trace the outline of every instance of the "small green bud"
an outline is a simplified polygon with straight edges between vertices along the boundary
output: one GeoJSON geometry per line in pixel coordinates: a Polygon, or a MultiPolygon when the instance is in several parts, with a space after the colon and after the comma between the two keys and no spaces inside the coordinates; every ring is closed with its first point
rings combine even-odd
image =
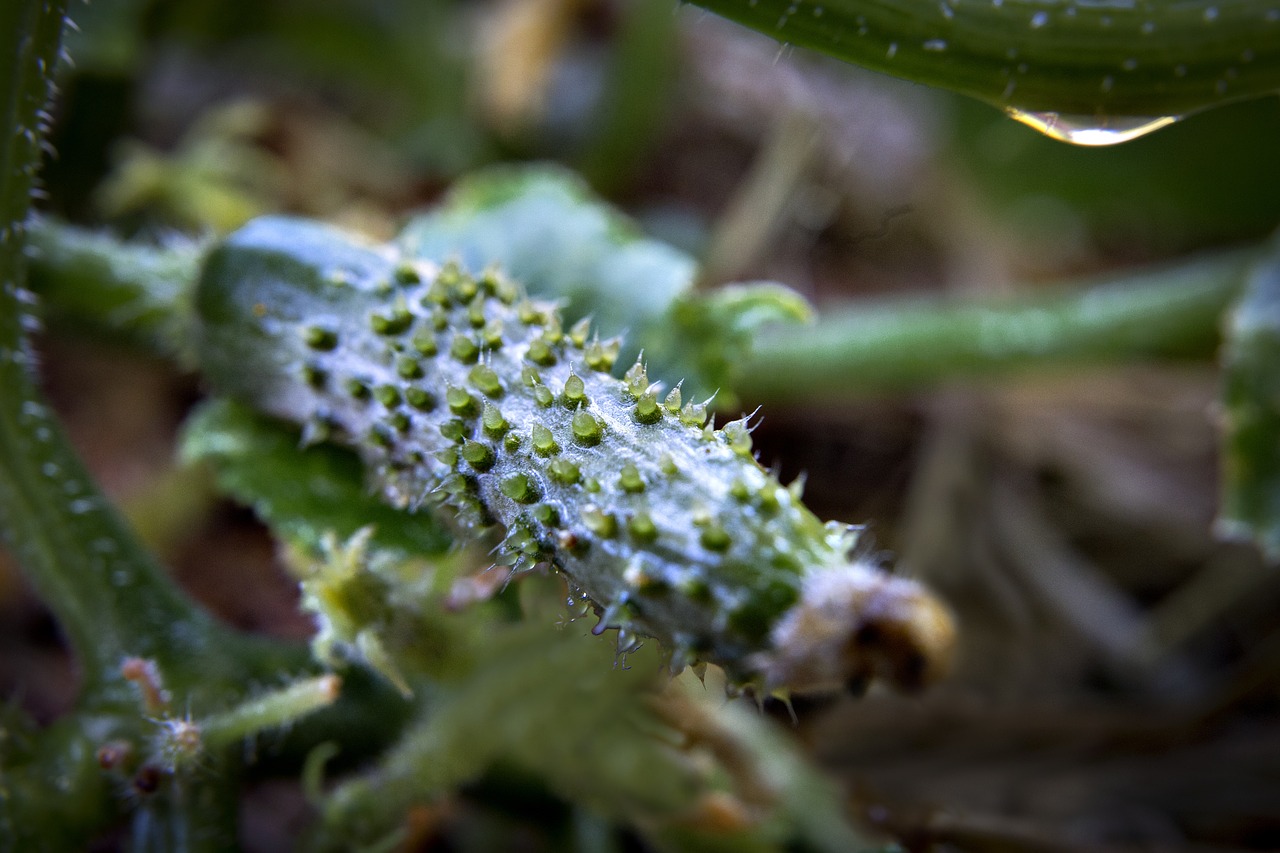
{"type": "Polygon", "coordinates": [[[312,325],[303,328],[303,341],[310,348],[323,351],[333,350],[338,345],[338,335],[334,330],[316,325],[312,325]]]}
{"type": "Polygon", "coordinates": [[[497,407],[486,402],[482,414],[482,425],[485,433],[493,438],[498,438],[506,434],[510,427],[509,423],[497,407]]]}
{"type": "Polygon", "coordinates": [[[421,364],[417,359],[407,356],[402,356],[397,360],[396,369],[398,375],[404,379],[416,379],[420,378],[425,374],[421,364]]]}
{"type": "Polygon", "coordinates": [[[647,391],[639,397],[634,410],[634,419],[643,424],[654,424],[662,419],[662,410],[657,401],[656,395],[651,392],[647,391]]]}
{"type": "Polygon", "coordinates": [[[541,336],[543,340],[549,344],[555,345],[560,343],[564,337],[560,316],[558,312],[553,312],[544,316],[544,329],[541,336]]]}
{"type": "Polygon", "coordinates": [[[620,341],[616,338],[603,343],[595,341],[588,345],[584,354],[584,359],[589,367],[600,372],[608,372],[612,370],[620,349],[620,341]]]}
{"type": "Polygon", "coordinates": [[[399,404],[401,400],[401,396],[396,386],[385,384],[376,387],[373,391],[374,398],[385,407],[391,408],[399,404]]]}
{"type": "Polygon", "coordinates": [[[441,483],[441,490],[448,495],[454,498],[470,494],[473,490],[472,484],[468,478],[460,473],[455,473],[446,477],[441,483]]]}
{"type": "Polygon", "coordinates": [[[635,364],[626,371],[624,378],[627,392],[634,398],[638,398],[643,395],[650,385],[645,368],[638,359],[635,364]]]}
{"type": "Polygon", "coordinates": [[[503,394],[503,387],[497,373],[490,367],[486,365],[478,365],[470,371],[469,378],[470,383],[488,397],[497,398],[503,394]]]}
{"type": "Polygon", "coordinates": [[[530,361],[536,364],[547,367],[552,366],[556,363],[556,357],[554,352],[550,346],[543,340],[536,338],[529,343],[526,354],[526,358],[530,361]]]}
{"type": "Polygon", "coordinates": [[[503,444],[504,448],[507,452],[512,453],[519,449],[521,443],[521,439],[519,435],[513,432],[508,432],[503,439],[503,444]]]}
{"type": "Polygon", "coordinates": [[[394,309],[390,315],[384,315],[376,313],[371,314],[369,321],[371,329],[378,335],[394,335],[402,333],[408,329],[413,321],[413,316],[402,303],[394,309]]]}
{"type": "Polygon", "coordinates": [[[750,497],[750,490],[746,483],[739,478],[730,485],[729,494],[736,500],[744,503],[748,501],[750,497]]]}
{"type": "Polygon", "coordinates": [[[411,419],[404,411],[396,411],[391,413],[387,417],[387,422],[397,431],[401,433],[407,433],[411,426],[411,419]]]}
{"type": "Polygon", "coordinates": [[[396,281],[401,284],[415,284],[420,282],[421,278],[417,270],[411,262],[407,261],[402,261],[396,265],[393,274],[396,281]]]}
{"type": "Polygon", "coordinates": [[[687,426],[702,427],[707,418],[707,408],[706,404],[695,404],[690,402],[681,409],[680,416],[681,422],[687,426]]]}
{"type": "Polygon", "coordinates": [[[617,522],[614,515],[605,511],[593,504],[586,504],[581,511],[582,522],[592,533],[601,538],[612,538],[617,535],[617,522]]]}
{"type": "Polygon", "coordinates": [[[302,377],[304,382],[310,387],[318,390],[323,389],[327,382],[329,376],[328,371],[318,365],[310,364],[304,364],[302,368],[302,377]]]}
{"type": "Polygon", "coordinates": [[[448,306],[450,302],[450,296],[447,286],[437,279],[429,286],[427,294],[422,298],[422,303],[424,307],[434,306],[444,308],[448,306]]]}
{"type": "Polygon", "coordinates": [[[580,443],[586,446],[594,446],[601,441],[603,434],[603,429],[598,420],[585,410],[580,410],[573,416],[572,427],[575,439],[580,443]]]}
{"type": "Polygon", "coordinates": [[[641,542],[653,542],[659,534],[657,528],[648,512],[642,510],[635,513],[627,522],[628,531],[632,537],[641,542]]]}
{"type": "Polygon", "coordinates": [[[567,408],[577,408],[589,403],[585,390],[585,384],[581,378],[572,372],[565,382],[562,399],[567,408]]]}
{"type": "Polygon", "coordinates": [[[559,513],[555,506],[547,503],[541,503],[534,507],[531,514],[535,520],[544,525],[549,526],[555,526],[559,524],[559,513]]]}
{"type": "Polygon", "coordinates": [[[456,442],[460,442],[467,436],[468,432],[467,426],[463,421],[456,419],[452,419],[441,425],[439,429],[442,436],[451,441],[456,442]]]}
{"type": "Polygon", "coordinates": [[[491,350],[495,350],[500,349],[503,343],[503,332],[504,328],[501,320],[495,318],[487,321],[480,333],[485,346],[491,350]]]}
{"type": "Polygon", "coordinates": [[[544,385],[538,385],[533,389],[535,402],[543,408],[550,407],[554,401],[554,396],[550,390],[544,385]]]}
{"type": "Polygon", "coordinates": [[[478,296],[473,299],[468,307],[468,321],[473,327],[478,329],[484,327],[486,320],[484,313],[484,300],[483,296],[478,296]]]}
{"type": "Polygon", "coordinates": [[[574,485],[580,480],[580,470],[577,464],[567,459],[561,457],[554,460],[550,463],[548,471],[552,479],[556,482],[563,485],[574,485]]]}
{"type": "Polygon", "coordinates": [[[381,424],[375,424],[370,430],[368,434],[368,439],[372,445],[384,448],[389,448],[394,445],[395,439],[394,435],[381,424]]]}
{"type": "Polygon", "coordinates": [[[492,450],[485,444],[468,439],[464,441],[461,453],[462,458],[474,469],[481,472],[489,470],[494,464],[495,456],[492,450]]]}
{"type": "Polygon", "coordinates": [[[673,415],[678,415],[681,408],[682,398],[680,385],[676,385],[666,397],[663,404],[664,408],[673,415]]]}
{"type": "Polygon", "coordinates": [[[660,457],[659,464],[660,469],[666,476],[674,476],[680,471],[673,457],[670,453],[665,453],[660,457]]]}
{"type": "Polygon", "coordinates": [[[345,391],[353,398],[359,400],[365,400],[369,398],[370,392],[368,385],[363,381],[358,378],[353,377],[344,381],[343,386],[345,391]]]}
{"type": "Polygon", "coordinates": [[[410,386],[405,389],[404,393],[404,397],[407,403],[416,410],[423,411],[429,411],[435,408],[435,399],[430,393],[418,387],[410,386]]]}
{"type": "Polygon", "coordinates": [[[540,455],[547,456],[557,454],[560,449],[551,431],[544,425],[535,423],[532,428],[531,435],[533,450],[540,455]]]}
{"type": "Polygon", "coordinates": [[[455,279],[452,288],[455,300],[461,305],[468,305],[475,299],[479,291],[478,283],[469,276],[460,272],[455,279]]]}
{"type": "Polygon", "coordinates": [[[480,350],[476,343],[466,336],[458,334],[453,339],[450,351],[452,356],[461,363],[466,364],[474,364],[478,359],[480,350]]]}
{"type": "Polygon", "coordinates": [[[438,354],[438,346],[435,336],[422,330],[414,336],[411,342],[412,347],[420,354],[425,357],[432,357],[438,354]]]}
{"type": "Polygon", "coordinates": [[[718,552],[726,551],[732,543],[730,535],[719,525],[713,522],[705,526],[701,532],[700,539],[702,546],[708,550],[718,552]]]}
{"type": "Polygon", "coordinates": [[[639,493],[644,491],[645,485],[639,471],[633,463],[625,463],[621,470],[619,477],[619,485],[625,492],[632,493],[639,493]]]}
{"type": "Polygon", "coordinates": [[[446,402],[452,412],[462,417],[473,417],[479,413],[480,409],[477,399],[461,387],[450,387],[446,393],[446,402]]]}
{"type": "Polygon", "coordinates": [[[584,346],[588,335],[590,331],[590,318],[583,318],[573,325],[568,334],[569,338],[573,345],[580,348],[584,346]]]}
{"type": "Polygon", "coordinates": [[[753,444],[751,435],[744,418],[726,424],[723,430],[723,434],[728,445],[740,456],[751,457],[753,444]]]}
{"type": "Polygon", "coordinates": [[[521,323],[527,326],[534,325],[539,325],[546,321],[541,310],[532,302],[526,300],[517,305],[517,315],[521,323]]]}
{"type": "Polygon", "coordinates": [[[519,503],[534,503],[539,496],[536,484],[525,473],[516,473],[502,480],[499,486],[501,492],[509,498],[519,503]]]}
{"type": "Polygon", "coordinates": [[[759,492],[759,508],[766,513],[775,513],[780,507],[780,502],[778,492],[781,486],[771,481],[759,492]]]}

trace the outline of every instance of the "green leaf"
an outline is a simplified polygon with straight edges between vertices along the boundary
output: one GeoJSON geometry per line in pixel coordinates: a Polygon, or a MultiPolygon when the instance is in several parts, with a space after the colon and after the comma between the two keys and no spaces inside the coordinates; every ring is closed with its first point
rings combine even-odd
{"type": "Polygon", "coordinates": [[[1003,108],[1081,117],[1101,127],[1108,119],[1178,117],[1194,110],[1280,90],[1280,16],[1273,4],[1252,2],[1124,3],[1119,2],[1073,3],[1039,0],[1004,0],[1000,2],[957,2],[953,0],[808,0],[698,0],[698,4],[786,43],[808,47],[878,71],[967,94],[1003,108]]]}
{"type": "Polygon", "coordinates": [[[453,539],[438,520],[425,512],[413,513],[397,510],[378,500],[365,486],[363,466],[354,453],[326,443],[300,449],[298,431],[227,400],[215,400],[200,407],[187,422],[182,447],[183,458],[188,461],[207,461],[214,467],[221,488],[253,509],[283,539],[319,555],[325,534],[331,532],[344,541],[369,524],[375,528],[369,546],[403,556],[439,555],[447,551],[453,539]]]}
{"type": "Polygon", "coordinates": [[[692,400],[707,391],[721,390],[716,402],[719,408],[730,411],[738,406],[737,394],[751,394],[750,375],[741,369],[753,350],[757,331],[762,327],[779,323],[798,324],[813,319],[812,306],[794,290],[776,283],[761,282],[725,286],[707,294],[692,294],[677,301],[671,313],[676,330],[646,350],[652,361],[694,367],[692,374],[698,381],[686,381],[683,389],[692,400]]]}
{"type": "Polygon", "coordinates": [[[1280,560],[1280,246],[1255,267],[1243,295],[1228,323],[1225,354],[1223,476],[1223,501],[1218,527],[1223,536],[1256,541],[1271,561],[1280,560]]]}

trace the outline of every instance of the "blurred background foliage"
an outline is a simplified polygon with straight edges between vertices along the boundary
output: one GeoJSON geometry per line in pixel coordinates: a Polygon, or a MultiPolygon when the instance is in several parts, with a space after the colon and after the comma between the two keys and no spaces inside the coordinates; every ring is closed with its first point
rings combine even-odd
{"type": "MultiPolygon", "coordinates": [[[[795,51],[671,0],[382,1],[99,0],[73,9],[40,208],[73,222],[146,238],[222,235],[259,213],[286,211],[334,221],[382,240],[480,166],[549,159],[576,171],[650,235],[701,260],[698,287],[751,279],[786,282],[819,307],[897,295],[1033,293],[1045,283],[1260,241],[1280,223],[1280,100],[1271,97],[1212,110],[1125,145],[1097,151],[1057,143],[985,106],[795,51]]],[[[798,703],[795,733],[817,765],[841,783],[852,815],[907,846],[973,849],[1267,849],[1280,845],[1280,583],[1252,547],[1215,540],[1219,375],[1211,362],[1187,360],[1036,374],[1019,380],[770,407],[755,438],[763,462],[791,477],[807,471],[809,502],[821,516],[870,522],[875,538],[954,605],[964,634],[956,676],[921,700],[883,696],[798,703]]],[[[196,381],[152,360],[54,329],[41,341],[47,387],[92,469],[198,598],[236,626],[302,640],[313,630],[275,548],[250,515],[219,502],[203,470],[172,467],[178,425],[200,393],[196,381]]],[[[414,817],[411,843],[483,850],[518,839],[530,849],[629,849],[640,842],[563,805],[572,781],[530,782],[519,768],[487,777],[414,817]]],[[[7,566],[1,586],[0,688],[41,721],[64,712],[74,693],[74,677],[46,614],[7,566]]],[[[263,781],[246,794],[240,841],[249,849],[277,849],[307,821],[307,802],[296,782],[263,781]]],[[[465,726],[465,712],[436,724],[465,726]]]]}

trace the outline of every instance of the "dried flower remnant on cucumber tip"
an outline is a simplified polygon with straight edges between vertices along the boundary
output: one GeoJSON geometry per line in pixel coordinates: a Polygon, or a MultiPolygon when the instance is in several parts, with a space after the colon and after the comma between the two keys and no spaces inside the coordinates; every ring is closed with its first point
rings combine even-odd
{"type": "Polygon", "coordinates": [[[474,279],[457,267],[405,260],[388,247],[363,245],[333,229],[283,217],[251,222],[211,254],[198,291],[202,360],[214,387],[302,425],[324,422],[329,435],[360,450],[389,502],[410,508],[430,501],[452,510],[468,526],[500,525],[507,535],[501,551],[517,571],[546,561],[565,574],[574,595],[594,603],[602,629],[617,628],[629,646],[637,634],[657,638],[671,651],[673,669],[692,661],[717,663],[735,683],[773,690],[810,690],[883,678],[905,689],[923,685],[945,669],[954,629],[946,609],[920,585],[852,557],[857,533],[845,525],[822,523],[755,461],[745,419],[718,429],[706,422],[706,405],[681,401],[677,390],[665,395],[639,362],[620,381],[609,373],[618,346],[597,341],[583,322],[566,329],[554,306],[527,298],[497,271],[474,279]],[[337,271],[348,284],[340,289],[328,283],[337,271]]]}

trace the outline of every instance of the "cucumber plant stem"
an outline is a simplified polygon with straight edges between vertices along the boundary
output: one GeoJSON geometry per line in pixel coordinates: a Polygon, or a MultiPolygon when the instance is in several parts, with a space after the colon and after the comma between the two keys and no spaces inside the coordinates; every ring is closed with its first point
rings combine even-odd
{"type": "Polygon", "coordinates": [[[1142,272],[1092,287],[1072,287],[1021,299],[955,302],[942,299],[856,308],[822,314],[813,326],[776,326],[758,337],[738,374],[754,401],[781,401],[880,393],[897,393],[958,380],[1012,375],[1068,365],[1113,364],[1143,359],[1204,357],[1213,353],[1220,337],[1220,317],[1239,291],[1255,251],[1232,251],[1185,263],[1177,267],[1142,272]]]}

